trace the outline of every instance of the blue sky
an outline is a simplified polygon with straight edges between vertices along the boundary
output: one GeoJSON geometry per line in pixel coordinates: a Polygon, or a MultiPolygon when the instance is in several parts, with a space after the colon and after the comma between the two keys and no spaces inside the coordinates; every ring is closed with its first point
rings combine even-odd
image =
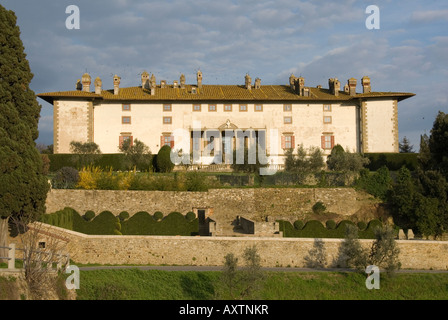
{"type": "MultiPolygon", "coordinates": [[[[365,75],[371,77],[372,91],[392,91],[413,92],[417,96],[399,103],[399,122],[400,140],[406,135],[417,150],[421,133],[429,133],[438,111],[448,112],[448,1],[419,0],[397,1],[387,0],[373,1],[353,0],[327,1],[281,0],[277,1],[195,0],[140,1],[136,0],[1,0],[2,5],[16,13],[27,55],[34,77],[31,86],[36,93],[55,91],[74,90],[76,82],[86,70],[93,78],[102,77],[104,89],[113,88],[112,75],[121,75],[121,86],[139,86],[140,74],[144,69],[169,82],[179,79],[180,74],[184,73],[188,84],[195,82],[195,73],[200,68],[203,73],[203,84],[243,84],[245,73],[261,78],[262,84],[287,84],[290,73],[305,77],[307,86],[323,85],[328,88],[328,79],[336,76],[344,85],[351,76],[360,79],[365,75]],[[77,5],[80,10],[80,30],[68,30],[64,24],[68,16],[65,12],[68,5],[77,5]],[[365,12],[368,5],[376,5],[380,10],[380,30],[368,30],[364,24],[368,16],[365,12]]],[[[52,106],[39,99],[42,106],[39,143],[52,144],[52,106]]]]}

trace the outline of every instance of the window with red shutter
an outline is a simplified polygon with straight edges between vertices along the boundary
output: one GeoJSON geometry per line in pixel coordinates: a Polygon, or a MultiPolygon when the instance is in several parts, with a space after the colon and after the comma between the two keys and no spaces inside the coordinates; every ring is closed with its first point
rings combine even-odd
{"type": "Polygon", "coordinates": [[[325,136],[321,136],[321,148],[324,149],[325,149],[325,136]]]}
{"type": "Polygon", "coordinates": [[[285,140],[285,136],[282,136],[281,139],[281,145],[282,149],[285,149],[286,141],[285,140]]]}

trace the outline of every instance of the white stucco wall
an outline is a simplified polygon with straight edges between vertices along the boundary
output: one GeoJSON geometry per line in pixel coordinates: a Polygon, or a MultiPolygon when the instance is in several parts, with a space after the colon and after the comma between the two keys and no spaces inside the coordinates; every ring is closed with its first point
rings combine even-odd
{"type": "Polygon", "coordinates": [[[366,102],[367,132],[368,152],[396,152],[396,131],[397,129],[394,124],[395,122],[394,100],[372,100],[366,102]]]}
{"type": "MultiPolygon", "coordinates": [[[[212,112],[208,110],[209,103],[201,103],[201,112],[193,112],[193,103],[172,103],[172,108],[170,112],[163,111],[163,103],[131,103],[131,111],[122,111],[122,103],[104,103],[94,106],[94,140],[99,146],[103,153],[118,153],[119,137],[121,133],[130,133],[134,139],[139,139],[149,146],[152,153],[157,153],[160,148],[160,136],[164,133],[172,132],[179,127],[189,131],[195,121],[201,123],[201,128],[216,129],[225,124],[227,120],[240,129],[268,129],[267,144],[269,148],[269,129],[278,129],[278,144],[281,148],[281,135],[286,132],[295,134],[295,147],[302,142],[306,148],[313,146],[321,147],[321,137],[324,132],[332,132],[335,137],[335,143],[354,151],[358,148],[356,106],[333,104],[330,112],[323,111],[323,103],[305,104],[292,104],[292,112],[283,112],[283,103],[264,103],[262,112],[255,112],[253,103],[248,103],[248,112],[239,112],[239,105],[244,103],[232,103],[232,112],[224,112],[224,103],[217,103],[217,112],[212,112]],[[122,124],[122,116],[131,116],[131,124],[122,124]],[[332,124],[323,123],[324,114],[332,117],[332,124]],[[162,119],[166,116],[172,117],[172,124],[164,124],[162,119]],[[292,116],[292,124],[284,124],[284,116],[292,116]]],[[[279,154],[283,154],[283,150],[279,149],[279,154]]]]}
{"type": "Polygon", "coordinates": [[[55,120],[57,124],[55,131],[55,139],[56,153],[70,153],[70,142],[73,141],[88,142],[88,131],[89,111],[88,113],[89,102],[85,101],[77,101],[61,100],[54,103],[58,106],[55,109],[55,120]]]}

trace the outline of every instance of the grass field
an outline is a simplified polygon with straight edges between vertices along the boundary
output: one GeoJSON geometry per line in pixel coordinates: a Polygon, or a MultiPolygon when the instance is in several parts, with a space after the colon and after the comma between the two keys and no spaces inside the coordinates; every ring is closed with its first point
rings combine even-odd
{"type": "MultiPolygon", "coordinates": [[[[400,273],[390,277],[381,277],[380,289],[368,290],[365,285],[366,275],[352,272],[266,272],[260,290],[250,299],[275,300],[448,300],[448,274],[416,273],[400,273]]],[[[78,299],[83,300],[199,300],[228,299],[228,296],[222,295],[222,288],[220,280],[221,273],[216,271],[199,272],[191,271],[172,271],[125,269],[116,270],[102,270],[82,271],[80,277],[80,289],[76,291],[78,299]]]]}

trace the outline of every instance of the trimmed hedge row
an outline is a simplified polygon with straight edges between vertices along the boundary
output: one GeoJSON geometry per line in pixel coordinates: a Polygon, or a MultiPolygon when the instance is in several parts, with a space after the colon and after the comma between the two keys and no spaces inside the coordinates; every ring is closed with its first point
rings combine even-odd
{"type": "MultiPolygon", "coordinates": [[[[128,169],[126,166],[125,155],[120,153],[121,154],[103,154],[99,155],[97,160],[94,161],[93,165],[101,168],[104,170],[111,168],[115,171],[127,171],[128,169]]],[[[75,160],[78,155],[68,154],[49,154],[50,164],[50,172],[55,172],[64,167],[74,167],[80,169],[82,167],[79,162],[75,160]]]]}
{"type": "Polygon", "coordinates": [[[409,170],[413,171],[417,168],[418,164],[417,158],[419,154],[417,153],[366,153],[365,156],[369,158],[370,162],[367,166],[368,170],[375,171],[384,166],[385,166],[391,171],[397,171],[403,166],[407,167],[409,170]]]}
{"type": "MultiPolygon", "coordinates": [[[[313,238],[339,238],[343,239],[345,236],[345,232],[347,224],[355,225],[354,223],[348,220],[343,220],[336,225],[333,220],[326,221],[327,228],[319,221],[315,220],[311,220],[306,223],[300,220],[295,221],[293,225],[289,221],[279,220],[280,231],[283,231],[283,236],[286,237],[313,238]]],[[[365,225],[358,223],[359,237],[361,239],[373,239],[375,228],[382,227],[382,223],[376,219],[369,222],[364,230],[359,228],[365,225]]]]}
{"type": "Polygon", "coordinates": [[[189,213],[185,216],[178,212],[173,212],[164,217],[162,212],[156,212],[153,216],[146,212],[139,212],[126,220],[126,213],[122,213],[117,217],[109,211],[104,211],[95,216],[93,219],[90,219],[90,210],[82,217],[78,212],[71,208],[66,208],[51,214],[43,215],[41,219],[42,222],[74,231],[92,235],[112,235],[116,234],[131,235],[177,235],[190,236],[199,234],[199,227],[198,220],[193,212],[189,213]]]}

